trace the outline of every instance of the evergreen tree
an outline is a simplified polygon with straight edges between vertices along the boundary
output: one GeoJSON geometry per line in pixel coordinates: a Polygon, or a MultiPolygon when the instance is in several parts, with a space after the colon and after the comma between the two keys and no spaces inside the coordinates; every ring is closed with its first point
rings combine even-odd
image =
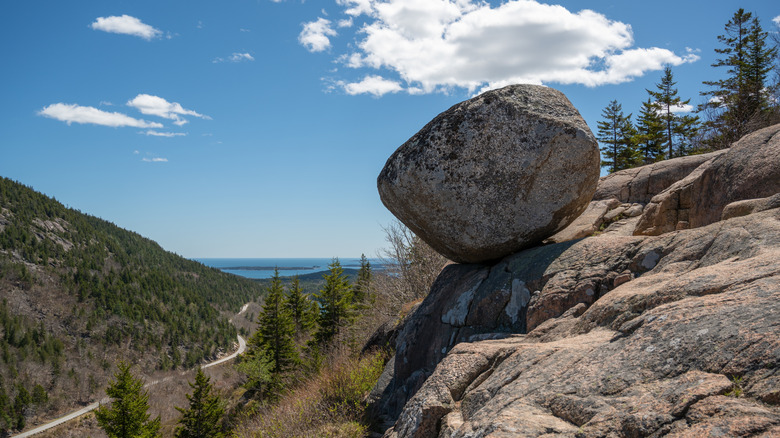
{"type": "Polygon", "coordinates": [[[663,122],[659,114],[659,106],[650,98],[642,104],[637,120],[635,141],[638,151],[642,157],[643,164],[650,164],[663,158],[664,152],[664,127],[663,122]]]}
{"type": "Polygon", "coordinates": [[[250,340],[251,345],[264,351],[270,361],[272,374],[277,376],[291,369],[299,359],[294,340],[295,336],[294,322],[285,302],[285,296],[278,269],[275,269],[274,275],[271,279],[271,283],[268,287],[262,311],[258,318],[259,328],[250,340]]]}
{"type": "Polygon", "coordinates": [[[290,313],[295,326],[296,334],[298,338],[305,336],[313,327],[315,323],[316,311],[316,304],[310,300],[301,287],[297,274],[292,279],[287,295],[285,304],[290,313]]]}
{"type": "Polygon", "coordinates": [[[247,380],[244,385],[251,393],[262,396],[264,389],[272,388],[275,379],[271,371],[271,366],[270,361],[264,351],[257,348],[249,348],[245,354],[241,356],[236,366],[237,370],[246,375],[247,380]]]}
{"type": "Polygon", "coordinates": [[[352,294],[352,289],[347,278],[344,273],[339,261],[336,257],[329,266],[329,273],[323,276],[326,283],[315,297],[319,304],[320,310],[318,318],[318,327],[314,336],[316,344],[325,345],[334,339],[342,327],[353,319],[352,294]]]}
{"type": "Polygon", "coordinates": [[[106,392],[112,399],[110,407],[102,405],[95,411],[95,416],[100,427],[105,431],[109,438],[146,438],[159,437],[160,417],[150,421],[148,412],[148,393],[143,390],[143,384],[141,380],[134,377],[130,371],[130,365],[122,362],[117,365],[118,370],[114,375],[114,380],[109,382],[106,392]]]}
{"type": "Polygon", "coordinates": [[[696,134],[698,122],[698,117],[683,115],[678,115],[674,110],[681,108],[690,103],[690,99],[684,101],[677,95],[678,91],[675,87],[676,83],[673,78],[671,67],[666,66],[660,83],[656,84],[657,91],[647,90],[651,98],[654,99],[660,112],[659,116],[663,123],[664,127],[665,140],[668,150],[667,159],[675,157],[675,139],[677,139],[677,155],[682,156],[691,138],[696,134]]]}
{"type": "Polygon", "coordinates": [[[222,431],[220,422],[225,410],[218,395],[212,393],[213,388],[210,382],[210,378],[205,375],[200,367],[198,367],[194,383],[187,382],[193,390],[192,394],[187,394],[189,405],[187,409],[176,407],[183,417],[178,421],[181,425],[176,429],[175,438],[222,438],[226,435],[222,431]]]}
{"type": "Polygon", "coordinates": [[[361,254],[360,264],[360,268],[357,274],[357,278],[353,290],[353,300],[355,304],[360,304],[367,300],[370,294],[370,290],[372,278],[372,269],[370,263],[364,254],[361,254]]]}
{"type": "Polygon", "coordinates": [[[23,430],[26,424],[25,413],[27,409],[31,402],[31,398],[29,393],[25,387],[20,383],[17,387],[17,394],[14,401],[14,410],[16,417],[16,424],[15,426],[17,430],[23,430]]]}
{"type": "Polygon", "coordinates": [[[631,114],[624,116],[622,109],[622,105],[613,99],[602,112],[603,120],[598,122],[598,140],[605,145],[601,149],[603,158],[601,163],[601,167],[608,167],[611,173],[637,165],[640,159],[634,143],[635,128],[631,122],[631,114]]]}
{"type": "Polygon", "coordinates": [[[8,396],[5,391],[4,386],[2,375],[0,375],[0,434],[5,434],[8,430],[12,428],[11,408],[11,404],[8,396]]]}
{"type": "Polygon", "coordinates": [[[714,49],[721,57],[711,66],[727,68],[727,78],[715,81],[702,82],[714,89],[700,93],[709,97],[709,101],[699,106],[698,110],[708,112],[708,120],[703,125],[711,131],[705,142],[716,149],[727,147],[746,134],[766,125],[765,115],[771,103],[766,81],[768,72],[772,70],[772,62],[777,53],[777,47],[767,47],[766,42],[767,33],[762,30],[759,20],[740,7],[725,26],[725,34],[718,36],[718,40],[724,47],[714,49]]]}

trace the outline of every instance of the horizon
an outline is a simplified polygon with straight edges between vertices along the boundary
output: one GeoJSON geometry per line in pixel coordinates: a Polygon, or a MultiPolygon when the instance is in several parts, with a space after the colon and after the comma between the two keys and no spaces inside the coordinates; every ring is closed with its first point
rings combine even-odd
{"type": "Polygon", "coordinates": [[[225,4],[176,0],[163,6],[149,0],[129,3],[29,1],[10,4],[0,19],[0,52],[9,65],[2,73],[2,155],[0,175],[16,180],[69,206],[138,233],[187,258],[295,258],[299,254],[375,254],[386,245],[382,228],[394,219],[378,198],[375,178],[392,152],[441,112],[483,90],[514,82],[541,83],[564,92],[594,133],[603,108],[615,98],[633,115],[662,76],[663,65],[671,64],[680,97],[701,104],[702,81],[723,78],[727,72],[709,66],[717,59],[718,37],[738,7],[757,14],[765,31],[778,32],[780,10],[767,2],[715,1],[704,6],[691,2],[562,1],[549,4],[532,1],[475,1],[345,0],[315,3],[263,0],[225,4]]]}

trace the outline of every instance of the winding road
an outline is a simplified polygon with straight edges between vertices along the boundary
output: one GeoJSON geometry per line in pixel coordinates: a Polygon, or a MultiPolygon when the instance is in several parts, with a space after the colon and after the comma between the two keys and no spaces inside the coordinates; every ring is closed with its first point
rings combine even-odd
{"type": "MultiPolygon", "coordinates": [[[[42,432],[59,425],[79,417],[99,407],[101,403],[106,403],[110,401],[108,397],[102,399],[76,411],[58,418],[35,428],[17,435],[14,435],[10,438],[22,438],[31,436],[42,432]]],[[[237,338],[239,346],[237,350],[230,355],[209,363],[202,366],[204,369],[221,364],[234,359],[246,350],[246,342],[242,336],[238,335],[237,338]]],[[[160,380],[155,380],[144,385],[145,388],[174,378],[176,376],[170,376],[160,380]]],[[[242,311],[246,309],[246,305],[242,311]]]]}

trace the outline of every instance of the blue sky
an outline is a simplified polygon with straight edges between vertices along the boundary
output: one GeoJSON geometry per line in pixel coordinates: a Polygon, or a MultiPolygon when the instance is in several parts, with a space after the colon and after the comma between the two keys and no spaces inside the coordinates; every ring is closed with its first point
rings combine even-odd
{"type": "Polygon", "coordinates": [[[516,82],[542,83],[565,92],[594,131],[602,110],[611,99],[618,99],[626,112],[637,112],[667,62],[672,65],[681,96],[700,103],[701,80],[718,80],[725,73],[709,66],[716,59],[717,36],[739,6],[756,13],[767,31],[778,31],[780,8],[770,1],[567,1],[545,4],[528,1],[413,0],[229,1],[64,1],[8,0],[0,8],[0,96],[0,175],[19,181],[74,207],[156,240],[167,249],[188,257],[350,257],[373,254],[385,245],[382,227],[393,219],[378,198],[375,179],[390,154],[438,113],[482,90],[516,82]]]}

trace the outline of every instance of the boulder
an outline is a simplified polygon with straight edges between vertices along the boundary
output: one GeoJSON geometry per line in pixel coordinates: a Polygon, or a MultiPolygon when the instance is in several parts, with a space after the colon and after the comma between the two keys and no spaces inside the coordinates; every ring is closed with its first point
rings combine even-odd
{"type": "Polygon", "coordinates": [[[657,235],[679,229],[694,228],[717,222],[728,204],[742,200],[767,197],[780,192],[780,124],[759,130],[744,137],[734,144],[724,153],[702,164],[685,178],[675,183],[653,198],[646,207],[634,233],[644,235],[657,235]]]}
{"type": "Polygon", "coordinates": [[[456,262],[477,263],[492,261],[536,244],[567,226],[585,210],[595,190],[599,174],[599,154],[596,140],[580,115],[562,93],[544,86],[517,85],[487,92],[459,104],[440,114],[392,154],[378,177],[379,194],[386,207],[410,229],[441,254],[456,262]]]}
{"type": "MultiPolygon", "coordinates": [[[[776,208],[699,227],[652,237],[604,235],[556,245],[524,251],[492,267],[471,268],[473,273],[449,271],[450,278],[471,278],[459,297],[448,297],[447,309],[458,308],[456,322],[463,324],[450,333],[453,338],[491,324],[501,327],[502,312],[485,311],[485,302],[506,302],[506,283],[486,287],[493,275],[524,278],[531,297],[521,314],[527,315],[527,335],[517,331],[468,337],[448,347],[435,366],[429,365],[428,378],[418,382],[392,428],[385,432],[387,438],[418,437],[539,436],[776,436],[780,431],[780,335],[780,264],[780,209],[776,208]]],[[[404,331],[397,341],[423,351],[432,334],[404,331]]],[[[418,312],[431,305],[424,302],[418,312]]],[[[441,283],[439,287],[457,287],[441,283]]]]}

